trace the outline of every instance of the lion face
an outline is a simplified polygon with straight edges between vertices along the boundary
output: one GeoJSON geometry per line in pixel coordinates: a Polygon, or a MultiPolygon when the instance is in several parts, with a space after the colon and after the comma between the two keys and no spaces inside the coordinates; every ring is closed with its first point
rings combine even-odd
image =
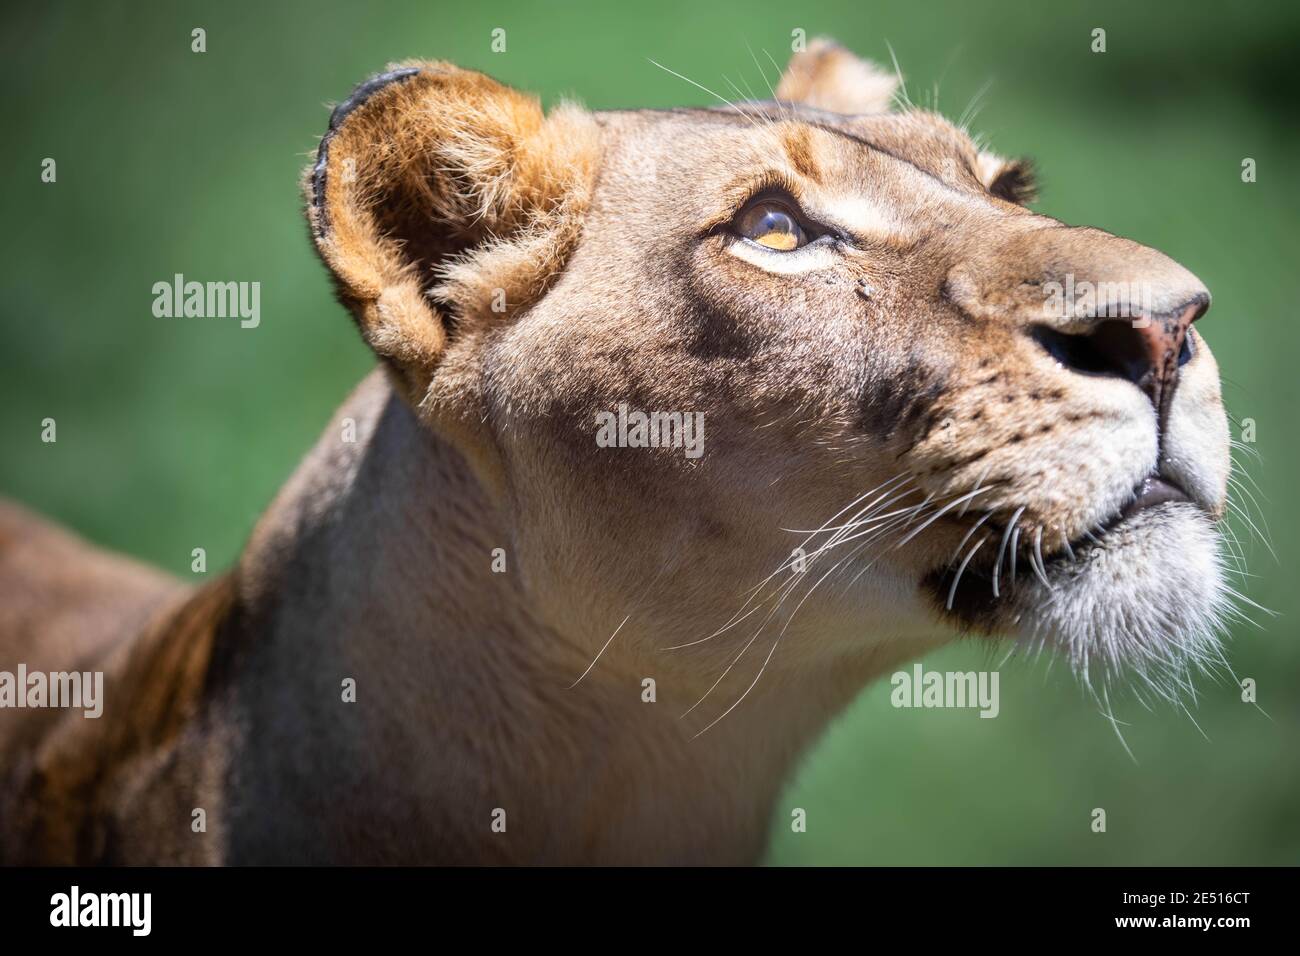
{"type": "MultiPolygon", "coordinates": [[[[391,363],[430,423],[461,440],[509,515],[520,566],[550,623],[598,651],[618,625],[631,655],[671,646],[705,685],[756,641],[763,667],[794,669],[877,652],[909,655],[941,635],[963,630],[1058,645],[1084,673],[1128,662],[1176,670],[1209,654],[1225,595],[1215,526],[1224,509],[1230,448],[1213,355],[1193,326],[1210,301],[1197,278],[1161,253],[1091,227],[1071,227],[1026,209],[1027,168],[980,151],[964,132],[933,113],[886,111],[891,81],[834,47],[818,45],[794,61],[774,101],[713,109],[611,113],[522,123],[485,108],[495,133],[466,145],[464,132],[429,134],[443,170],[454,160],[464,172],[431,189],[430,216],[453,221],[458,201],[478,213],[453,253],[431,241],[394,243],[418,199],[403,195],[391,218],[369,197],[382,251],[400,258],[368,288],[331,262],[370,342],[391,363]],[[442,280],[429,299],[418,301],[421,269],[442,280]],[[434,335],[410,345],[427,303],[434,335]]],[[[361,197],[388,196],[395,188],[380,178],[361,197]]]]}

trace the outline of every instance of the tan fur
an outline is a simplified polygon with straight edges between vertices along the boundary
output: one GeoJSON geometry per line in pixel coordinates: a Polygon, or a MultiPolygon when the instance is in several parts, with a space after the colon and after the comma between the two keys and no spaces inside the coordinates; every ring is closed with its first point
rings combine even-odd
{"type": "Polygon", "coordinates": [[[489,314],[498,289],[508,314],[542,296],[578,237],[598,154],[594,125],[586,112],[564,105],[546,119],[536,98],[512,91],[487,77],[446,64],[413,61],[392,66],[390,71],[417,70],[409,81],[388,85],[357,107],[331,136],[324,172],[325,203],[311,201],[313,176],[307,178],[309,216],[317,248],[339,282],[341,298],[353,310],[367,343],[396,367],[428,376],[437,365],[445,345],[445,318],[426,295],[436,274],[442,281],[432,296],[440,304],[471,315],[489,314]]]}
{"type": "Polygon", "coordinates": [[[898,85],[898,78],[863,60],[826,38],[816,38],[802,51],[795,54],[775,91],[776,99],[843,114],[882,113],[888,111],[898,85]]]}
{"type": "Polygon", "coordinates": [[[1018,205],[1028,180],[997,188],[1008,165],[935,113],[886,113],[893,78],[820,40],[794,59],[774,102],[723,109],[590,113],[566,104],[545,117],[535,99],[445,63],[400,64],[339,107],[305,183],[314,242],[382,368],[361,384],[262,519],[232,572],[194,592],[81,544],[17,511],[0,510],[0,668],[93,664],[107,672],[109,701],[99,722],[70,713],[0,711],[0,858],[10,862],[735,863],[758,860],[783,782],[829,720],[871,679],[966,630],[1058,644],[1080,667],[1164,663],[1199,652],[1219,607],[1212,523],[1223,507],[1228,445],[1214,362],[1203,339],[1156,406],[1133,381],[1063,367],[1039,337],[1091,337],[1105,317],[1043,312],[1043,286],[1060,278],[1148,283],[1153,320],[1173,324],[1206,294],[1194,276],[1158,252],[1091,228],[1072,228],[1018,205]],[[595,417],[618,407],[705,414],[705,453],[597,446],[595,417]],[[793,253],[775,253],[735,234],[736,213],[767,189],[835,233],[793,253]],[[805,578],[788,567],[795,546],[817,547],[878,488],[888,510],[881,535],[815,555],[805,578]],[[1182,486],[1191,498],[1121,519],[1119,512],[1153,468],[1182,486]],[[998,537],[1012,541],[1021,576],[990,596],[998,537]],[[963,584],[953,566],[981,530],[996,540],[971,552],[963,584]],[[207,832],[190,828],[195,808],[207,811],[207,832]],[[357,442],[340,441],[344,419],[356,424],[357,442]],[[344,680],[356,681],[356,703],[340,699],[344,680]],[[1046,584],[1028,572],[1040,549],[1046,584]],[[1080,536],[1106,525],[1095,548],[1080,536]]]}

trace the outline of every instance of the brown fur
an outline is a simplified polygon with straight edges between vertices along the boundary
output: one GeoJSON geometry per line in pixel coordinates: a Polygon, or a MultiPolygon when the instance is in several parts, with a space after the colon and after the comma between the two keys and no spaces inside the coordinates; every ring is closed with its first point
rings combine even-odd
{"type": "Polygon", "coordinates": [[[5,541],[0,546],[4,582],[11,588],[24,581],[26,598],[41,607],[40,620],[27,628],[16,627],[12,616],[3,629],[7,644],[0,665],[11,669],[20,659],[31,667],[105,671],[106,699],[100,719],[85,719],[79,711],[38,710],[6,712],[9,730],[0,740],[5,776],[0,802],[7,825],[0,848],[8,862],[65,863],[114,860],[119,818],[139,812],[119,802],[131,776],[156,773],[202,706],[215,633],[228,619],[235,589],[228,575],[191,594],[151,571],[94,550],[38,520],[5,506],[5,541]],[[78,652],[48,654],[62,621],[76,622],[78,652]],[[25,640],[33,641],[28,653],[14,652],[25,640]]]}
{"type": "Polygon", "coordinates": [[[446,322],[456,316],[441,314],[426,295],[433,274],[442,276],[432,298],[469,317],[493,313],[493,297],[499,289],[506,313],[526,307],[545,292],[578,238],[598,155],[592,120],[580,109],[562,107],[546,119],[536,98],[502,86],[486,76],[442,63],[411,63],[391,66],[388,76],[401,76],[356,103],[323,142],[319,161],[307,178],[308,214],[318,251],[335,276],[343,301],[353,310],[366,342],[395,368],[426,381],[438,363],[446,343],[446,322]]]}

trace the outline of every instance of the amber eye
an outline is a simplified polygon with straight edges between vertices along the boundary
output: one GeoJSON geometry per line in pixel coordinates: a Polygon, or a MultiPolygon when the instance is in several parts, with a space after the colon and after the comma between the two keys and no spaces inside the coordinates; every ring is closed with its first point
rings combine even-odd
{"type": "Polygon", "coordinates": [[[762,201],[754,204],[742,212],[735,223],[738,234],[769,248],[780,251],[791,251],[807,243],[807,237],[794,216],[786,206],[774,201],[762,201]]]}

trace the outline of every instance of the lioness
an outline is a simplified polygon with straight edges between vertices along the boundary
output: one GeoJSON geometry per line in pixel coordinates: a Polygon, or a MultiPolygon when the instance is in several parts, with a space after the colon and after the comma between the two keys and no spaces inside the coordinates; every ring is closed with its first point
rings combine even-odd
{"type": "Polygon", "coordinates": [[[1192,326],[1210,303],[1202,283],[1162,253],[1091,227],[1071,227],[1028,210],[1029,168],[989,153],[936,113],[891,107],[895,78],[825,41],[794,56],[771,101],[686,109],[590,112],[566,103],[545,116],[536,100],[450,63],[406,63],[368,81],[335,110],[305,184],[310,235],[380,367],[359,386],[259,523],[235,568],[196,590],[98,551],[12,507],[0,511],[0,668],[106,672],[102,718],[49,708],[0,710],[0,854],[7,863],[749,863],[760,859],[779,787],[828,721],[870,680],[962,632],[1055,646],[1098,686],[1120,664],[1172,682],[1210,651],[1225,599],[1216,526],[1224,507],[1230,448],[1214,358],[1192,326]],[[695,421],[696,455],[678,438],[695,421]]]}

